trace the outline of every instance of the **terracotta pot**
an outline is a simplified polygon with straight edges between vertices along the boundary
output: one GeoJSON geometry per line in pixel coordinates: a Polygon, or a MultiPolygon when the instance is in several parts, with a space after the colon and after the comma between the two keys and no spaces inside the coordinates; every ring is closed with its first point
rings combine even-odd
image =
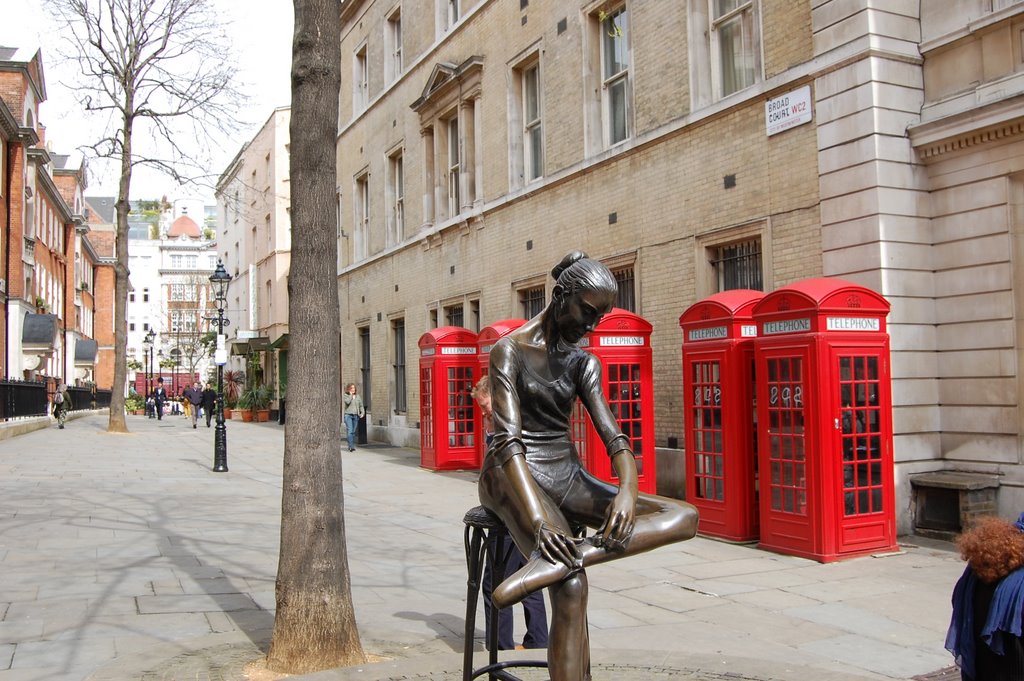
{"type": "Polygon", "coordinates": [[[240,410],[241,417],[243,422],[252,422],[254,414],[252,410],[240,410]]]}
{"type": "Polygon", "coordinates": [[[224,411],[224,419],[227,420],[231,419],[232,415],[232,408],[224,408],[223,413],[224,411]]]}
{"type": "Polygon", "coordinates": [[[268,407],[268,409],[255,410],[255,420],[258,422],[269,422],[269,417],[270,411],[268,407]]]}

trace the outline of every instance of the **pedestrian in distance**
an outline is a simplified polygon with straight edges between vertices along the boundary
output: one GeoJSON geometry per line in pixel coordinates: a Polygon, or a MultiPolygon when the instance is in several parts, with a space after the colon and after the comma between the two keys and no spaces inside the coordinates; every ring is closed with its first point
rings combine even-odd
{"type": "Polygon", "coordinates": [[[53,396],[53,414],[57,421],[59,429],[64,429],[66,420],[67,413],[72,409],[72,404],[66,383],[59,383],[53,396]]]}
{"type": "Polygon", "coordinates": [[[167,400],[167,393],[163,385],[163,378],[159,377],[157,382],[157,386],[154,392],[154,409],[158,420],[162,420],[164,405],[167,400]]]}
{"type": "Polygon", "coordinates": [[[363,402],[358,394],[355,383],[349,383],[346,387],[343,396],[343,414],[346,427],[347,444],[349,453],[355,451],[355,439],[359,421],[365,416],[365,410],[363,402]]]}
{"type": "Polygon", "coordinates": [[[205,417],[207,427],[211,427],[211,420],[216,404],[217,394],[208,381],[205,388],[202,392],[202,405],[205,417]]]}
{"type": "Polygon", "coordinates": [[[197,423],[199,412],[203,399],[203,391],[198,381],[193,384],[183,392],[184,402],[187,406],[188,415],[190,416],[193,429],[197,428],[197,423]]]}
{"type": "Polygon", "coordinates": [[[973,527],[957,537],[956,544],[968,564],[954,588],[952,599],[952,617],[945,644],[960,668],[962,681],[1021,681],[1024,677],[1024,640],[1022,636],[1022,621],[1024,617],[1024,512],[1015,523],[993,516],[978,518],[973,527]]]}
{"type": "MultiPolygon", "coordinates": [[[[504,608],[498,611],[497,649],[501,650],[546,648],[548,641],[548,628],[546,608],[542,592],[533,592],[522,601],[526,626],[526,633],[521,645],[515,644],[513,614],[512,608],[504,608]]],[[[493,439],[494,432],[489,379],[486,375],[478,380],[471,394],[480,408],[485,441],[488,446],[493,439]]],[[[509,534],[505,532],[501,544],[495,547],[495,554],[506,557],[504,574],[498,576],[500,582],[525,565],[526,559],[515,545],[509,534]]],[[[485,642],[489,647],[491,639],[491,592],[494,584],[493,565],[488,557],[483,574],[482,585],[485,619],[485,642]]]]}

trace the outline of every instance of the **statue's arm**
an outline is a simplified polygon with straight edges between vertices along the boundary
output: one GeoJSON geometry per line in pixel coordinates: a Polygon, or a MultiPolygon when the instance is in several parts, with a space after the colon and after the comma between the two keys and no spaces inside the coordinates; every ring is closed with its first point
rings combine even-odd
{"type": "Polygon", "coordinates": [[[536,549],[550,562],[561,562],[573,568],[578,560],[577,550],[571,539],[552,523],[547,523],[542,497],[543,493],[531,474],[525,458],[525,446],[522,440],[522,419],[516,378],[520,369],[521,358],[511,338],[503,338],[495,345],[490,354],[489,370],[494,437],[487,456],[494,456],[501,466],[508,489],[509,502],[518,506],[532,525],[536,538],[536,549]]]}
{"type": "Polygon", "coordinates": [[[635,509],[638,496],[638,473],[629,438],[623,434],[610,408],[601,388],[601,366],[596,357],[589,356],[582,367],[578,385],[578,394],[591,417],[592,423],[605,444],[614,470],[619,481],[619,489],[614,500],[607,510],[604,523],[597,533],[602,543],[611,548],[624,545],[632,533],[635,522],[635,509]]]}

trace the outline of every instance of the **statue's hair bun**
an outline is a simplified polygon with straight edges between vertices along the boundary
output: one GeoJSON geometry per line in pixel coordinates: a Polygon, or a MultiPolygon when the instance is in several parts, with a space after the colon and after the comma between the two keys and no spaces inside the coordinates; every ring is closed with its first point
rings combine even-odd
{"type": "Polygon", "coordinates": [[[562,273],[564,271],[577,262],[588,257],[587,254],[578,250],[569,253],[552,269],[551,274],[553,278],[557,281],[562,273]]]}

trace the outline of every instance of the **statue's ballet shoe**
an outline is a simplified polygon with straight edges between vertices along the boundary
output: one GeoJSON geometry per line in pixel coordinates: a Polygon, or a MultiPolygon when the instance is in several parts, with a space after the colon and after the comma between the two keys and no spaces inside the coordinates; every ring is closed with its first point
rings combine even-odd
{"type": "Polygon", "coordinates": [[[512,606],[526,598],[530,594],[553,585],[563,580],[576,571],[582,569],[582,565],[571,569],[561,562],[551,563],[539,555],[535,555],[524,566],[493,589],[492,600],[500,609],[512,606]]]}

